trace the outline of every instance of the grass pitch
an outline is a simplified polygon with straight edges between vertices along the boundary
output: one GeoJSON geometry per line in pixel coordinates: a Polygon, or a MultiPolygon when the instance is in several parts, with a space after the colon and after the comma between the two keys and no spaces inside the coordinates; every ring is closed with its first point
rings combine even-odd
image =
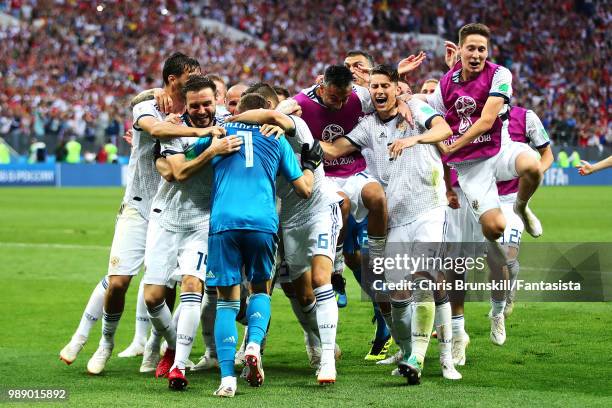
{"type": "MultiPolygon", "coordinates": [[[[185,406],[361,406],[385,407],[404,406],[486,407],[497,406],[612,406],[612,330],[612,305],[608,303],[519,303],[507,324],[508,339],[505,347],[495,347],[488,339],[487,303],[466,304],[467,328],[472,340],[468,353],[468,364],[460,369],[464,380],[452,383],[443,379],[439,370],[436,340],[432,341],[421,386],[407,387],[403,379],[389,376],[392,367],[376,366],[363,360],[375,327],[370,324],[372,306],[359,300],[357,285],[347,272],[349,306],[340,311],[338,340],[344,356],[338,365],[338,381],[334,386],[318,387],[313,370],[308,367],[301,331],[282,292],[278,290],[273,297],[272,326],[264,361],[267,382],[261,389],[253,389],[241,381],[235,399],[222,401],[211,395],[219,383],[218,371],[187,374],[191,384],[186,392],[169,392],[166,381],[137,373],[141,359],[122,359],[115,357],[130,341],[133,334],[136,285],[132,284],[116,340],[116,349],[103,376],[93,377],[86,373],[86,363],[96,348],[100,333],[99,323],[93,330],[88,343],[74,364],[68,367],[58,360],[58,353],[73,333],[92,289],[105,273],[116,213],[122,194],[122,189],[24,189],[2,188],[0,192],[0,225],[1,289],[0,350],[2,403],[9,388],[65,388],[70,396],[62,405],[79,406],[149,406],[162,407],[185,406]]],[[[532,206],[543,222],[546,241],[612,242],[612,189],[604,187],[550,187],[539,190],[532,206]]],[[[199,337],[191,357],[196,361],[204,348],[199,337]]]]}

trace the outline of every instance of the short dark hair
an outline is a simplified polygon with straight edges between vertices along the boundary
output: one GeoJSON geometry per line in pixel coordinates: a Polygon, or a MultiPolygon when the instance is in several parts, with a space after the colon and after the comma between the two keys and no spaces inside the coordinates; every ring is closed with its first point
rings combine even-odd
{"type": "Polygon", "coordinates": [[[399,80],[399,75],[396,69],[395,70],[392,66],[385,64],[378,64],[380,65],[375,66],[370,73],[370,76],[378,74],[387,76],[391,81],[392,82],[397,84],[399,80]]]}
{"type": "Polygon", "coordinates": [[[169,82],[169,76],[172,75],[178,76],[182,75],[186,71],[190,72],[200,68],[200,64],[197,60],[182,53],[176,52],[169,57],[164,63],[162,74],[164,83],[166,86],[169,82]]]}
{"type": "Polygon", "coordinates": [[[209,78],[205,76],[201,75],[191,75],[188,79],[180,91],[185,98],[188,92],[197,92],[201,90],[206,88],[210,88],[216,96],[216,86],[214,82],[209,78]]]}
{"type": "Polygon", "coordinates": [[[244,112],[249,110],[258,109],[263,109],[267,108],[267,100],[261,94],[255,93],[250,93],[248,94],[244,94],[241,98],[237,106],[238,112],[244,112]]]}
{"type": "Polygon", "coordinates": [[[323,83],[327,86],[331,85],[335,86],[339,88],[346,88],[352,84],[353,78],[351,71],[343,65],[331,65],[325,69],[323,83]]]}
{"type": "Polygon", "coordinates": [[[285,98],[289,98],[290,96],[288,89],[281,86],[275,85],[273,88],[276,94],[284,96],[285,98]]]}
{"type": "Polygon", "coordinates": [[[252,94],[256,94],[260,95],[266,99],[273,101],[275,106],[279,103],[278,97],[276,92],[274,88],[270,84],[263,82],[258,82],[251,85],[244,91],[242,95],[252,94]]]}
{"type": "Polygon", "coordinates": [[[212,81],[216,81],[221,82],[224,84],[225,84],[225,82],[221,76],[215,73],[208,73],[210,74],[206,74],[205,76],[212,81]]]}
{"type": "Polygon", "coordinates": [[[365,51],[356,49],[355,50],[351,50],[347,53],[347,57],[362,56],[366,58],[371,68],[372,67],[376,64],[375,63],[373,56],[365,51]]]}
{"type": "Polygon", "coordinates": [[[475,34],[480,35],[486,38],[488,43],[491,35],[490,29],[485,24],[479,23],[470,23],[463,26],[459,31],[459,45],[462,45],[466,38],[470,35],[475,34]]]}

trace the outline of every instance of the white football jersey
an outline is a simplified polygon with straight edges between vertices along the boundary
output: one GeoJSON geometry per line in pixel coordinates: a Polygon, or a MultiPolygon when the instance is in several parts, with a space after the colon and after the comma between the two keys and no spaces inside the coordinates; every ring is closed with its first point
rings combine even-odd
{"type": "Polygon", "coordinates": [[[123,203],[131,206],[137,209],[143,218],[148,219],[150,211],[152,199],[156,192],[161,178],[155,166],[153,158],[153,148],[155,141],[150,134],[146,132],[138,126],[138,120],[149,115],[161,121],[166,117],[159,109],[154,100],[147,100],[138,104],[133,107],[133,135],[131,152],[128,165],[126,179],[126,188],[123,199],[123,203]]]}
{"type": "Polygon", "coordinates": [[[417,136],[427,131],[433,118],[440,115],[425,103],[414,98],[407,103],[411,111],[416,126],[412,129],[399,114],[384,123],[376,113],[368,115],[345,137],[361,150],[366,160],[369,172],[383,187],[386,193],[389,218],[388,227],[395,227],[407,224],[413,221],[420,215],[436,207],[447,205],[446,190],[443,178],[443,168],[440,155],[435,145],[419,144],[403,150],[402,155],[392,161],[389,152],[389,147],[395,140],[417,136]]]}
{"type": "MultiPolygon", "coordinates": [[[[187,232],[208,228],[210,215],[210,203],[213,180],[213,169],[209,162],[189,179],[181,182],[176,181],[170,182],[163,179],[154,198],[150,217],[155,217],[160,225],[166,230],[174,232],[187,232]]],[[[163,141],[161,145],[161,155],[185,154],[191,146],[197,142],[199,138],[176,138],[163,141]]],[[[214,125],[222,124],[221,116],[216,116],[214,125]]],[[[183,124],[186,124],[185,117],[183,124]]]]}
{"type": "MultiPolygon", "coordinates": [[[[311,197],[308,199],[304,199],[298,196],[293,189],[292,184],[287,182],[283,177],[277,177],[277,195],[281,200],[280,222],[283,228],[289,228],[295,226],[301,225],[310,220],[313,215],[327,208],[330,204],[341,201],[342,198],[336,193],[332,184],[326,178],[322,164],[314,171],[314,180],[311,197]]],[[[299,162],[302,144],[307,142],[310,147],[314,143],[314,139],[306,123],[300,118],[296,116],[290,116],[295,124],[295,136],[285,136],[296,155],[299,162]]]]}

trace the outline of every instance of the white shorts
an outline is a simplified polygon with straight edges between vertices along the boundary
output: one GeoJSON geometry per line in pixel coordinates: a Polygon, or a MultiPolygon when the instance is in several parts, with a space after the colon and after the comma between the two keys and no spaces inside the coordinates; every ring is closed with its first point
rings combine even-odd
{"type": "Polygon", "coordinates": [[[170,279],[182,281],[182,275],[191,275],[205,281],[208,240],[208,224],[199,230],[187,232],[170,232],[159,225],[155,218],[151,218],[149,224],[145,256],[145,272],[143,280],[145,284],[165,286],[170,279]]]}
{"type": "Polygon", "coordinates": [[[469,202],[461,188],[455,186],[454,190],[458,196],[458,200],[460,207],[459,209],[446,208],[447,218],[447,224],[445,232],[445,256],[454,258],[461,257],[477,257],[484,253],[485,241],[481,226],[478,221],[474,213],[469,206],[469,202]]]}
{"type": "Polygon", "coordinates": [[[351,203],[351,214],[358,223],[364,220],[368,214],[368,210],[364,205],[361,193],[364,186],[369,183],[379,183],[376,179],[364,171],[362,171],[346,178],[336,177],[328,177],[328,179],[336,184],[336,191],[342,191],[347,195],[351,203]]]}
{"type": "Polygon", "coordinates": [[[516,194],[505,196],[500,197],[501,201],[501,208],[506,220],[506,227],[502,236],[497,240],[500,244],[519,249],[522,234],[524,230],[524,226],[521,218],[513,211],[514,203],[516,199],[516,194]]]}
{"type": "Polygon", "coordinates": [[[144,261],[148,221],[142,217],[137,209],[128,205],[123,205],[117,217],[112,245],[109,258],[108,275],[114,275],[133,276],[137,275],[144,261]]]}
{"type": "Polygon", "coordinates": [[[496,184],[496,181],[503,181],[510,180],[518,176],[515,165],[516,160],[519,155],[524,152],[529,152],[535,155],[535,153],[527,144],[516,142],[510,142],[503,145],[495,156],[474,162],[458,163],[454,163],[453,167],[457,170],[458,180],[468,200],[470,207],[478,219],[487,211],[493,209],[501,207],[496,184]]]}
{"type": "Polygon", "coordinates": [[[311,261],[314,256],[321,255],[328,257],[333,264],[336,252],[336,245],[339,233],[342,226],[342,219],[340,207],[338,203],[333,203],[327,209],[319,212],[303,225],[293,228],[283,228],[282,232],[284,248],[284,259],[286,264],[286,268],[282,268],[278,278],[279,282],[284,283],[288,283],[297,279],[304,273],[311,268],[311,261]]]}
{"type": "Polygon", "coordinates": [[[441,206],[432,209],[421,215],[415,220],[408,224],[390,228],[387,235],[387,244],[385,250],[385,258],[403,257],[407,255],[413,259],[422,258],[421,262],[416,268],[406,267],[405,264],[398,268],[385,269],[385,277],[388,282],[398,282],[409,279],[411,273],[425,271],[435,276],[434,273],[442,270],[432,259],[440,259],[446,223],[446,206],[441,206]],[[427,262],[428,257],[431,261],[427,262]]]}

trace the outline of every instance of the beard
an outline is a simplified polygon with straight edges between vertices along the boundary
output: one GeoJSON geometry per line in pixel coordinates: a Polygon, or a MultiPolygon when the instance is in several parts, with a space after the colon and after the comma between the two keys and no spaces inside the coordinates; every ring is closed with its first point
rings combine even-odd
{"type": "Polygon", "coordinates": [[[214,119],[214,113],[210,114],[212,115],[198,115],[196,116],[188,115],[192,125],[195,127],[202,128],[208,127],[213,125],[214,119]]]}

